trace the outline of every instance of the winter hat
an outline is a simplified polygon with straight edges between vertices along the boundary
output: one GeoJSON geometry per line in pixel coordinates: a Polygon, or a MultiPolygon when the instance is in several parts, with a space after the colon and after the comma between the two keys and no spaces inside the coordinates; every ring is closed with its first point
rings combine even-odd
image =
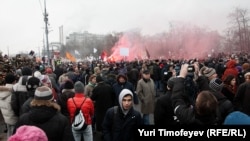
{"type": "Polygon", "coordinates": [[[216,74],[216,70],[213,68],[206,67],[202,67],[201,70],[201,74],[209,78],[211,76],[214,74],[216,74]]]}
{"type": "Polygon", "coordinates": [[[9,137],[8,141],[48,141],[48,139],[46,133],[41,129],[35,126],[27,125],[23,125],[19,127],[16,131],[16,133],[9,137]]]}
{"type": "Polygon", "coordinates": [[[30,91],[34,91],[37,87],[41,86],[41,84],[40,80],[36,77],[30,77],[27,82],[26,85],[27,90],[30,91]]]}
{"type": "Polygon", "coordinates": [[[250,75],[250,72],[248,72],[244,74],[244,78],[245,78],[250,75]]]}
{"type": "Polygon", "coordinates": [[[246,114],[240,111],[235,111],[231,113],[229,113],[229,114],[225,119],[223,124],[226,125],[250,125],[250,116],[249,116],[246,114]]]}
{"type": "Polygon", "coordinates": [[[147,69],[143,71],[143,74],[150,74],[150,71],[147,69]]]}
{"type": "Polygon", "coordinates": [[[33,75],[35,76],[33,77],[36,77],[41,80],[42,75],[40,71],[35,71],[33,75]]]}
{"type": "Polygon", "coordinates": [[[72,81],[70,80],[66,80],[66,82],[64,84],[64,89],[74,89],[74,85],[72,81]]]}
{"type": "Polygon", "coordinates": [[[32,69],[31,71],[30,67],[23,67],[21,71],[22,75],[32,75],[32,69]]]}
{"type": "Polygon", "coordinates": [[[74,85],[74,89],[76,93],[83,93],[84,91],[84,85],[81,81],[77,81],[74,85]]]}
{"type": "Polygon", "coordinates": [[[98,83],[104,81],[102,77],[99,75],[96,77],[96,82],[98,83]]]}
{"type": "Polygon", "coordinates": [[[46,73],[51,74],[53,72],[51,68],[49,67],[47,68],[46,69],[46,73]]]}
{"type": "Polygon", "coordinates": [[[45,86],[40,86],[42,87],[39,87],[35,90],[34,99],[39,100],[52,100],[53,98],[52,91],[49,87],[45,86]]]}
{"type": "Polygon", "coordinates": [[[223,83],[221,79],[217,78],[214,78],[209,82],[209,86],[213,91],[217,92],[222,90],[224,84],[223,83]]]}

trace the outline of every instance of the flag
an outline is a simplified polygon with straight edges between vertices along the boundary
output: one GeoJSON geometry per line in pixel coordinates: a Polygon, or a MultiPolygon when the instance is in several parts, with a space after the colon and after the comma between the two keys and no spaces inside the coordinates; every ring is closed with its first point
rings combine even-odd
{"type": "Polygon", "coordinates": [[[95,48],[93,48],[93,53],[96,53],[97,51],[97,49],[95,48]]]}
{"type": "Polygon", "coordinates": [[[76,49],[75,52],[76,55],[80,55],[80,54],[76,49]]]}
{"type": "Polygon", "coordinates": [[[150,58],[150,55],[146,47],[145,48],[145,49],[148,59],[150,58]]]}
{"type": "Polygon", "coordinates": [[[76,62],[76,58],[73,56],[68,52],[66,52],[66,58],[73,62],[76,62]]]}
{"type": "Polygon", "coordinates": [[[107,54],[104,50],[101,54],[101,59],[104,60],[107,56],[107,54]]]}

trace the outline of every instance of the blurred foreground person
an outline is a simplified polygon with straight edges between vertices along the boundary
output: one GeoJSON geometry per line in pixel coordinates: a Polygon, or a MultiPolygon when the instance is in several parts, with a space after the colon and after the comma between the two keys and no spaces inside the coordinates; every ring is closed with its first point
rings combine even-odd
{"type": "Polygon", "coordinates": [[[66,116],[62,115],[60,111],[60,106],[55,102],[53,100],[52,90],[48,87],[46,86],[42,86],[37,88],[35,92],[34,99],[30,102],[31,107],[30,111],[21,115],[16,125],[14,132],[15,133],[17,128],[23,125],[32,125],[36,126],[40,128],[45,132],[47,136],[49,141],[70,141],[74,140],[71,129],[71,125],[69,121],[66,116]]]}

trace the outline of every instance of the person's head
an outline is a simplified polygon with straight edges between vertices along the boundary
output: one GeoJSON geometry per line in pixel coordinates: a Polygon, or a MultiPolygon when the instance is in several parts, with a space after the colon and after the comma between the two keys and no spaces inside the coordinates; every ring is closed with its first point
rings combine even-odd
{"type": "Polygon", "coordinates": [[[200,74],[206,77],[210,80],[214,79],[212,78],[217,78],[217,74],[215,69],[214,68],[210,68],[205,66],[200,69],[200,74]]]}
{"type": "Polygon", "coordinates": [[[29,125],[23,125],[19,127],[18,127],[15,133],[16,134],[14,134],[8,138],[8,141],[48,141],[48,139],[46,133],[41,129],[35,126],[29,125]]]}
{"type": "Polygon", "coordinates": [[[218,78],[212,78],[214,79],[210,80],[209,85],[210,89],[215,92],[221,92],[222,89],[224,85],[222,80],[218,78]]]}
{"type": "Polygon", "coordinates": [[[89,82],[93,84],[96,84],[96,76],[97,75],[93,74],[89,77],[89,82]]]}
{"type": "Polygon", "coordinates": [[[146,79],[150,79],[150,71],[148,70],[144,70],[142,73],[143,78],[146,79]]]}
{"type": "Polygon", "coordinates": [[[250,82],[250,72],[246,72],[248,73],[245,73],[244,78],[245,78],[245,82],[250,82]]]}
{"type": "Polygon", "coordinates": [[[36,77],[33,76],[29,78],[26,84],[27,91],[35,91],[36,89],[37,88],[41,86],[42,85],[40,81],[41,80],[36,77]]]}
{"type": "Polygon", "coordinates": [[[96,83],[99,83],[104,82],[103,78],[101,78],[103,77],[99,75],[97,76],[96,77],[96,83]]]}
{"type": "Polygon", "coordinates": [[[16,78],[14,74],[10,73],[8,73],[5,77],[5,83],[8,84],[14,84],[16,82],[16,78]]]}
{"type": "Polygon", "coordinates": [[[44,106],[49,107],[53,107],[58,111],[60,111],[60,106],[54,102],[54,98],[51,88],[47,86],[43,86],[36,88],[34,95],[34,99],[32,100],[30,105],[32,106],[30,107],[44,106]]]}
{"type": "Polygon", "coordinates": [[[100,67],[95,67],[94,70],[94,74],[98,75],[102,72],[101,71],[100,67]]]}
{"type": "Polygon", "coordinates": [[[128,89],[124,89],[120,92],[119,97],[119,102],[120,106],[125,114],[128,113],[125,111],[128,111],[133,105],[133,93],[128,89]]]}
{"type": "Polygon", "coordinates": [[[167,88],[169,91],[173,91],[172,90],[174,86],[174,78],[176,77],[172,77],[168,79],[170,80],[167,81],[167,88]]]}
{"type": "Polygon", "coordinates": [[[76,93],[84,93],[84,85],[81,81],[77,81],[74,85],[74,89],[76,93]]]}
{"type": "Polygon", "coordinates": [[[22,75],[28,75],[26,76],[32,75],[32,71],[30,67],[24,66],[26,67],[23,67],[21,71],[22,73],[22,75]]]}
{"type": "Polygon", "coordinates": [[[198,95],[195,102],[196,113],[201,116],[209,116],[215,114],[217,110],[218,106],[218,102],[215,96],[209,91],[201,91],[198,95]]]}
{"type": "Polygon", "coordinates": [[[117,78],[117,82],[122,84],[126,82],[127,80],[127,78],[125,74],[118,74],[117,78]]]}
{"type": "Polygon", "coordinates": [[[234,75],[229,75],[225,77],[224,84],[231,85],[231,86],[235,86],[236,82],[236,79],[234,75]]]}

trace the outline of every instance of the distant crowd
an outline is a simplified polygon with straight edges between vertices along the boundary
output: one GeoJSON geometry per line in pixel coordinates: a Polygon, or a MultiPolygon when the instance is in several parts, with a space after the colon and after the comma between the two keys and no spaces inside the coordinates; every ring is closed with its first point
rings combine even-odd
{"type": "MultiPolygon", "coordinates": [[[[250,95],[250,56],[246,53],[240,53],[238,54],[219,54],[201,59],[196,58],[192,59],[181,59],[175,60],[170,58],[165,60],[151,59],[130,61],[108,62],[103,61],[62,62],[53,66],[49,66],[41,62],[32,62],[16,67],[14,71],[9,71],[2,74],[3,78],[2,84],[0,87],[0,108],[6,125],[7,133],[7,137],[10,141],[19,138],[26,138],[19,134],[19,129],[28,128],[35,132],[39,132],[44,140],[55,141],[80,141],[85,140],[90,141],[94,140],[115,141],[132,141],[134,138],[134,129],[141,125],[153,125],[161,127],[166,127],[170,125],[250,125],[250,95]],[[72,129],[72,124],[77,107],[80,107],[85,119],[85,126],[79,130],[72,129]],[[137,111],[134,106],[140,103],[140,110],[137,111]],[[150,114],[153,114],[153,124],[150,120],[150,114]],[[99,134],[100,138],[96,139],[99,134]]],[[[34,138],[33,134],[30,139],[34,138]]]]}

